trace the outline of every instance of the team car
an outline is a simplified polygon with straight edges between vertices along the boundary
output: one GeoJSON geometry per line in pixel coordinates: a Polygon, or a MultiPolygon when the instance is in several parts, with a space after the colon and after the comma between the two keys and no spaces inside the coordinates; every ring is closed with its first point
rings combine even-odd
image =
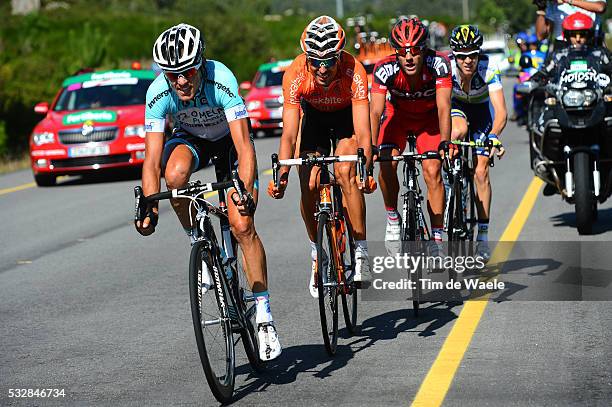
{"type": "Polygon", "coordinates": [[[50,106],[47,102],[38,103],[34,108],[35,112],[45,115],[44,119],[37,124],[30,137],[30,158],[35,181],[40,186],[50,186],[55,184],[57,176],[71,174],[82,174],[114,168],[142,167],[145,153],[145,143],[144,115],[146,91],[156,75],[152,70],[138,70],[130,69],[83,73],[66,78],[50,106]]]}
{"type": "Polygon", "coordinates": [[[291,64],[292,60],[282,60],[261,65],[258,69],[252,82],[242,82],[240,88],[245,91],[248,91],[245,100],[252,128],[254,132],[257,136],[262,136],[282,132],[282,109],[283,105],[282,86],[283,75],[286,68],[291,64]]]}

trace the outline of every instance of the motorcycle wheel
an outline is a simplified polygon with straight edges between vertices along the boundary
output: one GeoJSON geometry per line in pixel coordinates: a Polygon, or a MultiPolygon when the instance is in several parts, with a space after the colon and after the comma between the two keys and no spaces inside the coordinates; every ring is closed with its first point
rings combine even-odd
{"type": "Polygon", "coordinates": [[[592,233],[592,229],[594,218],[593,214],[595,205],[596,205],[591,186],[590,157],[588,153],[584,152],[578,152],[573,156],[574,172],[575,194],[575,207],[577,227],[580,235],[587,235],[592,233]]]}

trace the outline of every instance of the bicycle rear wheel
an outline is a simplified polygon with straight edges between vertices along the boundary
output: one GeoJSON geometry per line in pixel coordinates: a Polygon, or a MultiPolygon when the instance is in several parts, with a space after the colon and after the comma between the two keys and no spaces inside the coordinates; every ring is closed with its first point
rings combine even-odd
{"type": "Polygon", "coordinates": [[[318,296],[321,325],[323,338],[326,350],[332,356],[336,353],[338,334],[338,291],[337,272],[335,262],[333,249],[335,244],[328,221],[328,214],[324,212],[319,215],[317,235],[317,274],[318,296]]]}
{"type": "Polygon", "coordinates": [[[232,400],[235,378],[235,358],[232,327],[229,315],[228,303],[229,293],[217,261],[208,248],[206,242],[199,241],[194,244],[191,251],[189,271],[189,284],[192,316],[199,355],[209,387],[217,400],[222,403],[227,403],[232,400]]]}
{"type": "Polygon", "coordinates": [[[235,242],[233,242],[236,259],[232,265],[234,289],[234,295],[241,313],[243,315],[246,329],[241,330],[241,336],[247,357],[251,366],[255,371],[260,372],[265,369],[265,363],[259,357],[259,340],[257,330],[255,300],[244,269],[244,261],[243,252],[235,242]]]}
{"type": "Polygon", "coordinates": [[[346,271],[350,270],[350,276],[348,280],[344,277],[345,288],[340,290],[341,295],[344,318],[347,329],[351,334],[355,333],[357,329],[358,292],[357,288],[353,280],[355,271],[355,244],[352,234],[343,220],[337,223],[344,225],[336,230],[338,234],[342,231],[343,237],[341,241],[344,251],[342,254],[342,259],[346,278],[346,271]]]}

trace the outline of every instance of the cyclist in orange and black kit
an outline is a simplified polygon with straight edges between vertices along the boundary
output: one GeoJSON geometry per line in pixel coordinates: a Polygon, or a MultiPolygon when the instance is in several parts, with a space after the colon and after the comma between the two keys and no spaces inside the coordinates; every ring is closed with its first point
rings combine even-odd
{"type": "MultiPolygon", "coordinates": [[[[358,146],[363,148],[369,164],[371,160],[371,141],[369,117],[368,84],[365,69],[353,56],[343,50],[345,42],[345,32],[335,20],[327,16],[321,16],[310,22],[302,34],[301,45],[304,53],[298,56],[284,73],[283,84],[284,107],[283,112],[283,132],[280,145],[279,160],[294,158],[299,131],[301,135],[299,151],[300,157],[314,152],[318,155],[330,155],[332,144],[336,146],[333,154],[340,155],[356,154],[358,146]],[[300,106],[303,112],[300,129],[300,106]]],[[[348,210],[348,218],[356,243],[356,263],[354,281],[359,282],[369,281],[371,277],[368,258],[365,225],[365,202],[362,191],[370,192],[376,185],[371,176],[364,185],[357,185],[354,163],[336,163],[334,169],[343,194],[343,200],[348,210]]],[[[317,226],[315,215],[318,196],[318,167],[309,168],[303,167],[299,171],[301,191],[301,211],[310,241],[312,262],[310,292],[313,297],[318,297],[314,276],[316,269],[316,240],[317,226]]],[[[273,198],[281,199],[288,184],[289,167],[281,167],[279,172],[280,184],[278,188],[270,181],[268,192],[273,198]]]]}
{"type": "MultiPolygon", "coordinates": [[[[426,42],[428,34],[426,28],[418,18],[399,20],[392,28],[389,40],[396,53],[378,61],[373,72],[373,85],[371,91],[371,119],[373,144],[378,145],[381,156],[399,155],[406,147],[408,133],[415,133],[417,152],[438,151],[443,154],[451,135],[451,109],[452,75],[449,59],[444,55],[427,47],[426,42]],[[385,99],[388,91],[390,95],[390,100],[385,99]]],[[[422,166],[428,193],[428,208],[431,220],[432,237],[437,243],[442,240],[444,200],[444,190],[441,174],[441,161],[433,159],[423,161],[422,166]]],[[[381,162],[379,180],[387,213],[386,242],[399,240],[401,222],[397,207],[399,188],[397,173],[397,162],[381,162]]],[[[439,252],[439,246],[435,245],[434,249],[439,252]]]]}

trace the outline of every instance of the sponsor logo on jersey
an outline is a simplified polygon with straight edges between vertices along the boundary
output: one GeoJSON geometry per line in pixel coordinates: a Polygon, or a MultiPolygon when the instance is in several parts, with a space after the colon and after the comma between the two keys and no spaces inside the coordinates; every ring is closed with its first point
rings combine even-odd
{"type": "Polygon", "coordinates": [[[213,84],[217,89],[222,91],[232,98],[236,97],[235,96],[235,95],[230,89],[230,88],[218,82],[208,79],[206,79],[206,82],[210,84],[213,84]]]}
{"type": "Polygon", "coordinates": [[[381,82],[386,83],[390,76],[391,76],[398,72],[400,68],[398,64],[391,63],[388,63],[381,65],[376,71],[375,75],[381,82]]]}
{"type": "Polygon", "coordinates": [[[234,112],[235,116],[235,119],[238,119],[243,118],[248,116],[246,106],[243,105],[241,110],[236,111],[234,112]]]}
{"type": "Polygon", "coordinates": [[[150,110],[158,101],[164,97],[168,96],[170,94],[170,90],[168,89],[166,89],[158,94],[154,97],[151,100],[147,105],[150,110]]]}
{"type": "Polygon", "coordinates": [[[392,94],[403,98],[416,100],[414,99],[429,98],[436,95],[436,88],[431,88],[423,91],[410,92],[406,92],[394,89],[390,90],[392,94]]]}

